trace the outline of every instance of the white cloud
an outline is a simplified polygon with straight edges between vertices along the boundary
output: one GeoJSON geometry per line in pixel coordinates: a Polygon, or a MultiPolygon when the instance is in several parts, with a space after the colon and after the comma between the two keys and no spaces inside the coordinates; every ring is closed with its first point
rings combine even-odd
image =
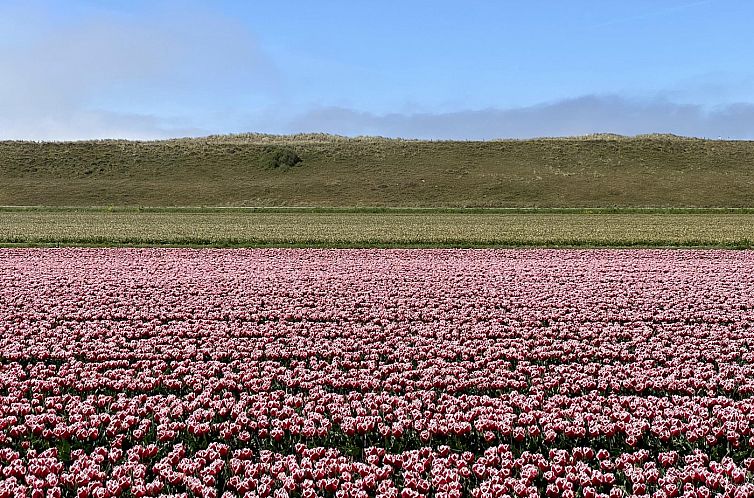
{"type": "Polygon", "coordinates": [[[294,118],[283,125],[281,130],[288,133],[315,131],[352,135],[378,135],[382,136],[439,139],[474,139],[519,138],[550,136],[568,136],[607,132],[628,135],[660,132],[700,137],[746,139],[754,139],[754,105],[746,103],[735,104],[709,109],[698,105],[680,104],[658,99],[631,100],[617,96],[585,96],[523,108],[473,110],[443,113],[389,114],[381,115],[334,107],[316,109],[294,118]]]}
{"type": "Polygon", "coordinates": [[[0,116],[0,139],[23,140],[55,141],[116,138],[134,140],[145,140],[208,135],[208,130],[181,125],[180,120],[163,118],[144,114],[132,114],[99,110],[90,111],[82,110],[74,110],[63,114],[47,113],[31,119],[7,119],[0,116]]]}
{"type": "Polygon", "coordinates": [[[37,9],[32,17],[23,5],[1,11],[6,27],[14,20],[23,24],[26,32],[0,38],[0,138],[23,139],[69,139],[115,137],[132,138],[153,138],[204,133],[202,129],[191,124],[189,116],[202,107],[214,109],[217,100],[225,106],[224,93],[273,93],[278,71],[259,48],[251,34],[231,19],[188,8],[171,11],[155,11],[147,20],[131,18],[123,14],[100,12],[72,23],[47,18],[37,9]]]}

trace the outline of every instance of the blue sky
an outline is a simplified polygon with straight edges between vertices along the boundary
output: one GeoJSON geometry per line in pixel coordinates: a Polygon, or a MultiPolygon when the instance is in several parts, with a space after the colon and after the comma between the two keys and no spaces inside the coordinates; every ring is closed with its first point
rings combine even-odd
{"type": "Polygon", "coordinates": [[[608,132],[627,134],[664,132],[707,137],[754,138],[754,38],[749,25],[754,16],[754,3],[736,0],[596,1],[346,1],[185,1],[0,1],[0,138],[50,140],[100,138],[154,138],[254,131],[275,133],[324,132],[341,134],[465,139],[516,138],[608,132]]]}

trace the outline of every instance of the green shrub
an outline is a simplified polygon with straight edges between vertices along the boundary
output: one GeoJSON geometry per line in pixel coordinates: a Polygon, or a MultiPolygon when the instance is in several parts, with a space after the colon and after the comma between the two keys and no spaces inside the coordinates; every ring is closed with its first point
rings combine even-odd
{"type": "Polygon", "coordinates": [[[267,147],[265,153],[265,163],[268,168],[275,169],[279,169],[281,168],[286,169],[295,166],[301,162],[302,160],[298,154],[293,149],[286,147],[267,147]]]}

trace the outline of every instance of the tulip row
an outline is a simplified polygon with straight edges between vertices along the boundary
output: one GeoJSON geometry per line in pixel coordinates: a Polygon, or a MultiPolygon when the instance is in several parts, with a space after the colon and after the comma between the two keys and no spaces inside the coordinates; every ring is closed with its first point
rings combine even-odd
{"type": "Polygon", "coordinates": [[[377,250],[7,250],[0,251],[0,496],[474,496],[712,496],[754,496],[754,253],[717,251],[377,250]]]}
{"type": "Polygon", "coordinates": [[[697,450],[681,458],[677,452],[660,453],[655,462],[646,450],[623,453],[614,458],[606,450],[583,447],[567,450],[551,449],[545,454],[526,451],[516,456],[507,445],[490,446],[481,453],[458,452],[443,444],[436,448],[425,447],[400,453],[389,453],[384,448],[366,447],[360,461],[342,454],[338,449],[297,445],[285,454],[263,450],[256,452],[248,448],[233,451],[225,444],[212,442],[204,449],[190,454],[182,444],[160,449],[155,444],[134,446],[125,451],[118,447],[98,447],[89,453],[75,450],[69,465],[63,465],[55,448],[41,452],[29,450],[23,460],[18,452],[6,449],[0,455],[0,465],[5,478],[0,484],[0,496],[133,496],[137,497],[173,494],[184,496],[316,496],[320,495],[406,497],[433,495],[447,497],[472,496],[476,498],[492,496],[623,496],[629,492],[635,495],[676,496],[680,494],[703,497],[712,495],[751,496],[754,487],[749,478],[754,466],[754,458],[747,458],[739,465],[727,457],[718,462],[697,450]]]}

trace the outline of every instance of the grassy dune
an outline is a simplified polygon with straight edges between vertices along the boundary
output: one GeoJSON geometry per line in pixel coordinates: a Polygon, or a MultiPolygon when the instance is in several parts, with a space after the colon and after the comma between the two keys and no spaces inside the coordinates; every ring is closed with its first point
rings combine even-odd
{"type": "Polygon", "coordinates": [[[640,207],[651,206],[696,207],[754,207],[754,141],[711,141],[664,136],[629,138],[606,136],[560,139],[489,141],[485,142],[415,141],[309,135],[289,136],[239,135],[149,142],[109,141],[56,143],[0,142],[0,205],[89,206],[337,206],[512,207],[640,207]],[[302,161],[293,167],[271,167],[270,156],[280,149],[294,151],[302,161]]]}
{"type": "Polygon", "coordinates": [[[475,212],[444,210],[389,210],[385,212],[344,210],[254,210],[186,210],[6,210],[0,211],[0,244],[8,246],[61,245],[107,245],[237,247],[304,247],[524,247],[528,246],[583,247],[718,247],[737,248],[750,247],[754,241],[754,215],[749,212],[576,212],[475,212]]]}

